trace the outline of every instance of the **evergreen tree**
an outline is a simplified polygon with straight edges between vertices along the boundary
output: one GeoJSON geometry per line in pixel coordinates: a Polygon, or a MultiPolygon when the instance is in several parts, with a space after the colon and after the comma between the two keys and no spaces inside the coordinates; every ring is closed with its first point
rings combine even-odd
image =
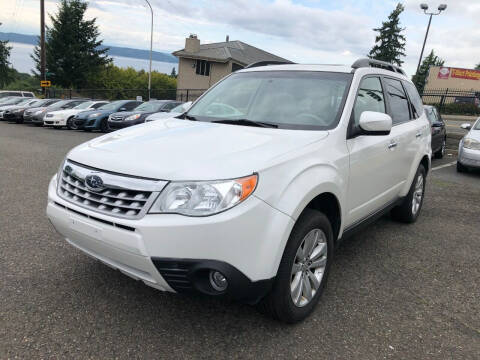
{"type": "Polygon", "coordinates": [[[476,65],[475,68],[476,70],[480,70],[480,63],[476,65]]]}
{"type": "Polygon", "coordinates": [[[381,28],[374,28],[373,30],[378,33],[375,39],[375,44],[367,56],[370,58],[380,60],[396,64],[399,66],[404,62],[400,58],[405,56],[405,44],[406,40],[402,32],[406,28],[401,28],[399,16],[404,10],[404,6],[400,3],[398,3],[395,9],[390,14],[387,21],[383,22],[381,28]]]}
{"type": "Polygon", "coordinates": [[[174,78],[178,78],[177,77],[175,66],[174,68],[173,66],[170,76],[174,78]]]}
{"type": "Polygon", "coordinates": [[[424,58],[418,71],[412,78],[412,82],[416,85],[417,89],[420,94],[423,92],[430,67],[433,66],[443,66],[445,61],[434,54],[433,48],[429,55],[424,58]]]}
{"type": "MultiPolygon", "coordinates": [[[[89,20],[83,19],[89,4],[80,0],[61,0],[59,6],[58,13],[50,16],[52,27],[47,27],[45,47],[46,51],[46,72],[51,74],[46,78],[56,85],[64,87],[82,88],[88,85],[89,79],[96,76],[112,60],[107,56],[108,48],[100,48],[103,41],[98,39],[100,34],[95,19],[89,20]]],[[[31,58],[36,62],[37,76],[40,72],[40,50],[37,45],[31,58]]]]}
{"type": "Polygon", "coordinates": [[[0,87],[2,88],[8,84],[10,82],[11,78],[11,71],[12,71],[9,66],[10,64],[9,60],[10,54],[11,46],[8,45],[8,40],[4,41],[0,41],[0,87]]]}

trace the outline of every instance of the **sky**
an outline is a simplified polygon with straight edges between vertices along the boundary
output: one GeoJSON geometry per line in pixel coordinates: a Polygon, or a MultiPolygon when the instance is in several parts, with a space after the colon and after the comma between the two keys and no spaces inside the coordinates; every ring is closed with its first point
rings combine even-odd
{"type": "MultiPolygon", "coordinates": [[[[351,64],[358,58],[366,55],[374,44],[375,33],[372,29],[381,25],[399,2],[390,0],[150,0],[154,13],[154,33],[153,50],[171,52],[184,47],[185,37],[192,33],[197,34],[202,43],[225,41],[226,34],[233,40],[239,40],[299,63],[322,63],[351,64]]],[[[471,68],[480,62],[480,0],[403,0],[406,10],[401,16],[401,21],[407,41],[403,67],[408,74],[412,75],[416,69],[427,24],[428,18],[419,7],[420,2],[426,2],[432,11],[442,2],[448,5],[446,11],[433,18],[424,56],[434,49],[436,54],[445,60],[445,66],[471,68]]],[[[144,0],[90,0],[86,18],[96,18],[105,44],[145,49],[150,47],[150,13],[144,0]]],[[[39,31],[39,0],[0,0],[0,23],[0,31],[37,35],[39,31]]],[[[47,13],[54,14],[59,1],[45,0],[47,13]]]]}

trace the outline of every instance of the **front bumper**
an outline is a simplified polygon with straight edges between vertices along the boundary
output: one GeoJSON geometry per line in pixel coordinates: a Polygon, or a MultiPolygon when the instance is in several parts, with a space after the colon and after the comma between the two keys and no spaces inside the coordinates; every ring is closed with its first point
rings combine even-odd
{"type": "Polygon", "coordinates": [[[463,165],[467,167],[476,168],[480,168],[480,150],[477,150],[467,149],[463,147],[463,141],[462,141],[459,149],[457,162],[458,161],[463,165]]]}
{"type": "Polygon", "coordinates": [[[64,236],[69,243],[91,256],[150,286],[166,291],[193,292],[209,295],[224,296],[249,303],[258,302],[268,291],[275,276],[280,259],[276,257],[279,247],[285,245],[294,223],[292,219],[254,196],[230,210],[213,216],[203,217],[190,217],[173,214],[149,214],[138,220],[120,219],[81,208],[59,197],[56,192],[56,177],[50,182],[47,209],[47,215],[58,232],[64,236]],[[229,285],[224,293],[217,292],[209,285],[208,276],[210,269],[221,271],[227,278],[229,285]]]}
{"type": "Polygon", "coordinates": [[[47,126],[66,126],[67,124],[67,120],[66,118],[54,117],[44,117],[43,120],[44,125],[47,126]]]}
{"type": "Polygon", "coordinates": [[[145,119],[136,119],[138,120],[128,121],[119,121],[109,120],[108,122],[109,128],[114,130],[121,129],[135,125],[140,124],[145,122],[145,119]]]}
{"type": "Polygon", "coordinates": [[[81,129],[88,130],[96,130],[100,128],[100,126],[102,118],[88,118],[84,120],[83,119],[83,124],[81,127],[81,129]]]}
{"type": "Polygon", "coordinates": [[[21,119],[22,115],[21,113],[12,113],[8,112],[10,113],[4,113],[3,115],[3,119],[7,121],[15,121],[21,119]]]}

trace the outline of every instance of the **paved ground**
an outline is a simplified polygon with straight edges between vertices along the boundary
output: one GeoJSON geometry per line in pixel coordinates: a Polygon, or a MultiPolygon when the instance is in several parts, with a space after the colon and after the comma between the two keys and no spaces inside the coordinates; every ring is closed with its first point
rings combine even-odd
{"type": "MultiPolygon", "coordinates": [[[[480,202],[480,174],[457,174],[452,166],[437,169],[430,174],[422,216],[414,225],[397,224],[386,217],[342,245],[338,251],[326,291],[313,316],[297,326],[286,326],[264,317],[249,306],[161,293],[129,278],[95,261],[69,246],[55,233],[45,217],[47,183],[70,148],[95,136],[87,133],[38,128],[0,122],[0,332],[0,358],[227,358],[258,358],[373,359],[390,358],[413,359],[480,359],[480,236],[479,224],[480,202]]],[[[454,161],[451,157],[433,163],[435,167],[454,161]]]]}

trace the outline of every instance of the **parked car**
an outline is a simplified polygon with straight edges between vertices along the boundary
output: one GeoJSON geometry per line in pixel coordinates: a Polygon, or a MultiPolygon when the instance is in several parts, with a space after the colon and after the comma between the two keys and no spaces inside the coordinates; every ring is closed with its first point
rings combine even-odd
{"type": "Polygon", "coordinates": [[[469,131],[461,140],[459,144],[459,148],[457,162],[457,172],[463,172],[467,171],[472,168],[480,169],[480,118],[479,116],[473,126],[467,123],[461,125],[462,128],[469,131]]]}
{"type": "Polygon", "coordinates": [[[8,110],[14,108],[18,106],[26,105],[31,102],[36,100],[29,98],[24,98],[16,97],[18,98],[13,98],[9,101],[4,103],[0,105],[0,120],[4,120],[4,113],[8,110]]]}
{"type": "Polygon", "coordinates": [[[189,102],[182,103],[174,108],[169,112],[161,112],[152,114],[146,117],[145,122],[147,122],[174,117],[178,116],[186,112],[191,107],[192,103],[192,101],[187,101],[189,102]]]}
{"type": "Polygon", "coordinates": [[[447,137],[446,128],[445,124],[438,110],[435,106],[425,105],[424,107],[428,119],[430,123],[431,131],[431,142],[432,152],[436,158],[443,158],[446,148],[446,141],[447,137]]]}
{"type": "Polygon", "coordinates": [[[23,114],[23,122],[26,123],[32,123],[33,118],[37,113],[39,114],[47,109],[47,108],[60,101],[60,99],[44,99],[44,103],[43,101],[38,107],[33,107],[25,110],[23,114]]]}
{"type": "Polygon", "coordinates": [[[274,317],[286,322],[300,321],[313,311],[323,290],[332,265],[334,248],[340,241],[391,209],[393,218],[409,223],[416,222],[421,210],[425,191],[425,179],[431,165],[431,132],[421,99],[414,85],[399,67],[371,59],[360,59],[351,66],[303,65],[296,64],[264,66],[255,64],[231,74],[211,87],[181,118],[150,122],[99,137],[71,150],[49,185],[47,215],[55,227],[73,246],[132,277],[163,291],[199,293],[216,297],[227,297],[260,306],[274,317]]]}
{"type": "Polygon", "coordinates": [[[55,128],[61,128],[65,126],[72,130],[72,123],[74,116],[84,111],[94,110],[110,102],[102,100],[100,101],[86,101],[72,108],[61,110],[57,110],[50,112],[46,113],[44,120],[44,126],[52,126],[55,128]]]}
{"type": "Polygon", "coordinates": [[[32,92],[28,91],[20,91],[4,90],[0,90],[0,98],[8,97],[12,96],[19,97],[23,97],[34,98],[35,96],[32,92]]]}
{"type": "Polygon", "coordinates": [[[145,102],[137,107],[131,111],[125,111],[111,114],[108,118],[108,125],[110,129],[114,130],[123,128],[146,122],[145,121],[146,117],[152,114],[160,112],[163,113],[169,113],[169,111],[179,105],[181,102],[170,100],[154,100],[145,102]]]}
{"type": "MultiPolygon", "coordinates": [[[[52,111],[70,109],[78,105],[87,101],[87,99],[70,99],[66,100],[61,100],[41,110],[37,110],[28,121],[32,123],[37,126],[44,126],[44,118],[46,114],[52,112],[52,111]]],[[[24,120],[26,123],[26,119],[24,115],[24,120]]]]}
{"type": "Polygon", "coordinates": [[[47,99],[29,99],[31,100],[23,104],[18,104],[4,111],[3,116],[4,119],[10,122],[23,123],[23,115],[25,110],[42,106],[49,100],[47,99]]]}
{"type": "Polygon", "coordinates": [[[75,116],[72,122],[72,129],[82,129],[86,131],[99,130],[103,132],[108,131],[108,118],[112,113],[120,112],[131,111],[142,103],[141,101],[129,100],[118,100],[102,106],[95,110],[85,111],[80,113],[75,116]]]}

